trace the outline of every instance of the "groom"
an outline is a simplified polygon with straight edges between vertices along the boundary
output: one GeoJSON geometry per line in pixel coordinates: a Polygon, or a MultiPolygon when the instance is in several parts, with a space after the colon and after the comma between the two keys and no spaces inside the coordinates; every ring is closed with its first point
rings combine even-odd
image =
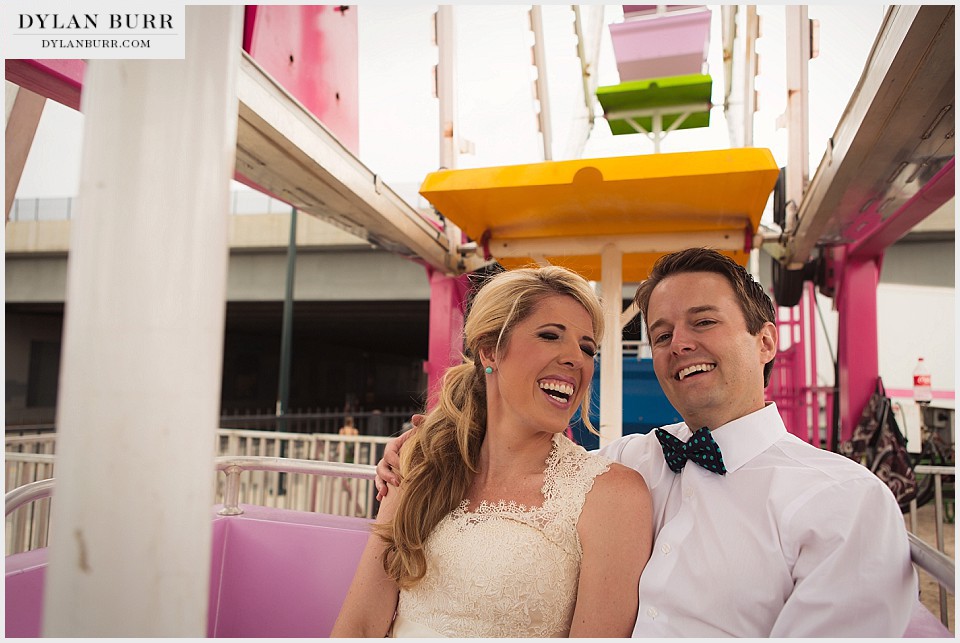
{"type": "MultiPolygon", "coordinates": [[[[625,436],[602,448],[599,452],[641,472],[653,495],[656,538],[652,555],[639,581],[639,610],[633,636],[842,637],[903,636],[917,598],[918,588],[901,511],[890,490],[866,468],[843,457],[808,444],[787,432],[775,404],[763,401],[778,343],[774,306],[761,287],[741,266],[714,250],[692,248],[661,257],[635,296],[646,325],[657,378],[667,397],[685,420],[647,434],[625,436]]],[[[395,466],[402,437],[392,442],[378,466],[378,477],[396,484],[395,466]]]]}

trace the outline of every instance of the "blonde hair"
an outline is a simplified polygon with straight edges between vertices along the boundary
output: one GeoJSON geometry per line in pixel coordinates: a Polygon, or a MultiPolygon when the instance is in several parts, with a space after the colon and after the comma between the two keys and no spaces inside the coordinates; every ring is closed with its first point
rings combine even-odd
{"type": "MultiPolygon", "coordinates": [[[[448,369],[443,377],[436,405],[401,451],[401,465],[403,492],[393,521],[375,526],[374,530],[387,544],[383,562],[386,573],[402,588],[414,586],[426,573],[424,542],[437,524],[462,501],[476,472],[480,448],[486,432],[486,380],[479,357],[482,352],[496,355],[508,343],[512,329],[529,316],[544,298],[556,295],[568,295],[581,304],[591,317],[595,340],[599,345],[603,334],[603,317],[600,302],[585,279],[570,270],[555,265],[539,268],[522,268],[500,273],[488,279],[475,296],[465,322],[463,363],[448,369]]],[[[590,389],[589,382],[580,409],[582,421],[592,431],[589,419],[590,389]]]]}

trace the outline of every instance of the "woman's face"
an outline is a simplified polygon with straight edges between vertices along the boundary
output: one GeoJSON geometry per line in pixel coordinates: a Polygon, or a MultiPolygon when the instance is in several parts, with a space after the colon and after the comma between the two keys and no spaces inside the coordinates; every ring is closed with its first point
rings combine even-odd
{"type": "Polygon", "coordinates": [[[501,347],[499,355],[485,356],[484,364],[494,366],[494,373],[487,375],[488,421],[509,423],[555,433],[566,429],[572,416],[580,405],[594,372],[594,356],[597,350],[591,317],[585,308],[572,297],[565,295],[553,295],[540,300],[530,315],[513,327],[506,345],[501,347]]]}

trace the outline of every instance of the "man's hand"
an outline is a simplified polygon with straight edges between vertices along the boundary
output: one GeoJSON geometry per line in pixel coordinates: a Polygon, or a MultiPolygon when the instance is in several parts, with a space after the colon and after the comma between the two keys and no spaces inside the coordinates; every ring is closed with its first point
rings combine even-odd
{"type": "Polygon", "coordinates": [[[400,485],[400,478],[396,471],[399,467],[400,459],[399,452],[401,447],[413,434],[424,420],[425,416],[420,414],[414,414],[411,419],[412,428],[399,436],[390,440],[386,445],[383,458],[377,462],[375,484],[377,491],[377,501],[382,500],[388,493],[388,483],[396,487],[400,485]]]}

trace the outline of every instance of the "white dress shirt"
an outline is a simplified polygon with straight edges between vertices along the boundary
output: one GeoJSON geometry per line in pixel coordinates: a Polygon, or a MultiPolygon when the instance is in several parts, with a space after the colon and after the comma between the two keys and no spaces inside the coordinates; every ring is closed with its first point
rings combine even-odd
{"type": "MultiPolygon", "coordinates": [[[[814,447],[787,432],[774,403],[711,431],[722,452],[727,473],[721,477],[689,461],[679,475],[668,469],[655,433],[624,436],[599,452],[641,472],[652,493],[655,537],[653,552],[639,582],[639,612],[633,636],[842,637],[903,636],[919,592],[901,511],[892,493],[872,472],[843,456],[814,447]]],[[[683,423],[662,427],[685,442],[692,431],[683,423]]]]}

